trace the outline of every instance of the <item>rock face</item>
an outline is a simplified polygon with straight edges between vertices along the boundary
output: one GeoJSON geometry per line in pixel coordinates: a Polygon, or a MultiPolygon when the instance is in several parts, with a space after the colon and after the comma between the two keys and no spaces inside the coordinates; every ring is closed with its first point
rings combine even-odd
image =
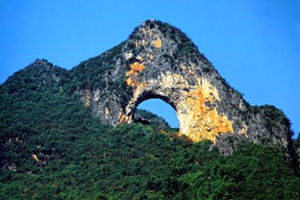
{"type": "Polygon", "coordinates": [[[198,50],[196,46],[178,29],[160,21],[149,20],[137,27],[127,40],[114,48],[97,57],[87,60],[71,70],[71,76],[75,77],[74,81],[73,90],[81,99],[94,115],[99,116],[102,121],[115,126],[120,123],[131,123],[135,121],[135,112],[138,105],[145,100],[152,98],[159,98],[171,105],[176,111],[180,126],[178,134],[186,136],[195,142],[205,139],[211,140],[224,153],[230,153],[242,141],[248,141],[267,144],[279,147],[287,151],[290,141],[290,127],[289,122],[281,111],[272,106],[251,107],[242,97],[239,93],[229,86],[212,65],[198,50]]]}

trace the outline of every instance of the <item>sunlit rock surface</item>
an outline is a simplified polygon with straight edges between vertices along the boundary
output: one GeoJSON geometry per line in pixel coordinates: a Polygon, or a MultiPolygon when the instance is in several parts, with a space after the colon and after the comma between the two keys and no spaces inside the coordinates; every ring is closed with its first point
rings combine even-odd
{"type": "Polygon", "coordinates": [[[244,141],[267,144],[279,147],[287,152],[290,144],[290,127],[289,122],[281,111],[272,106],[251,107],[236,90],[229,86],[212,65],[198,50],[196,46],[178,29],[160,21],[148,20],[135,29],[127,40],[114,48],[97,57],[87,60],[71,70],[71,75],[81,84],[75,86],[75,92],[94,115],[99,117],[102,121],[115,126],[120,123],[131,123],[135,121],[135,110],[140,103],[151,98],[159,98],[170,104],[176,111],[180,126],[178,135],[184,135],[195,142],[206,139],[210,140],[225,154],[230,153],[244,141]]]}

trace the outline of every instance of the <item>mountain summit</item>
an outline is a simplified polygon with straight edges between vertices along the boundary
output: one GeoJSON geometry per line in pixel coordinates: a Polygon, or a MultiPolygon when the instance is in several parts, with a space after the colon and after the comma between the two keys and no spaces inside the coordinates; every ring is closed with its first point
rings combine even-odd
{"type": "Polygon", "coordinates": [[[237,91],[230,87],[213,66],[198,50],[191,40],[178,29],[166,23],[154,20],[147,20],[135,29],[126,41],[96,57],[84,61],[69,71],[57,67],[45,60],[37,60],[24,70],[15,74],[1,88],[17,96],[24,95],[22,87],[28,84],[32,85],[32,90],[37,92],[42,86],[48,90],[53,87],[57,91],[64,91],[71,95],[77,96],[90,111],[95,116],[99,117],[102,122],[114,126],[121,123],[131,123],[139,120],[135,117],[136,108],[142,102],[151,98],[159,98],[171,105],[176,111],[180,126],[178,135],[183,135],[195,142],[207,139],[211,141],[225,154],[231,153],[241,142],[248,142],[261,143],[279,147],[290,153],[291,140],[290,125],[289,121],[281,111],[272,106],[250,106],[237,91]],[[29,73],[25,80],[21,77],[29,73]]]}
{"type": "MultiPolygon", "coordinates": [[[[296,161],[291,139],[290,123],[281,111],[273,106],[250,106],[238,92],[228,85],[209,61],[199,52],[197,48],[179,29],[160,21],[148,20],[135,29],[126,41],[96,57],[86,60],[69,71],[54,65],[44,59],[38,59],[22,70],[16,73],[0,86],[0,199],[299,199],[300,179],[294,173],[299,165],[296,161]],[[179,130],[170,128],[164,120],[149,112],[136,109],[140,103],[151,98],[159,98],[171,105],[176,111],[180,125],[179,130]]],[[[299,137],[294,144],[295,149],[299,148],[299,137]]]]}
{"type": "Polygon", "coordinates": [[[250,106],[237,91],[230,87],[213,66],[199,51],[190,39],[178,29],[166,23],[154,20],[148,20],[137,27],[126,41],[101,55],[83,62],[70,71],[72,77],[78,81],[75,91],[87,107],[91,108],[92,113],[100,118],[103,122],[113,125],[121,123],[131,123],[135,121],[135,110],[140,103],[151,98],[159,98],[171,105],[176,111],[180,126],[179,134],[184,135],[196,142],[205,139],[212,140],[224,153],[228,153],[242,141],[248,141],[267,144],[274,146],[279,146],[284,149],[288,149],[291,138],[289,122],[282,112],[273,106],[250,106]],[[233,145],[227,142],[234,138],[233,145]]]}

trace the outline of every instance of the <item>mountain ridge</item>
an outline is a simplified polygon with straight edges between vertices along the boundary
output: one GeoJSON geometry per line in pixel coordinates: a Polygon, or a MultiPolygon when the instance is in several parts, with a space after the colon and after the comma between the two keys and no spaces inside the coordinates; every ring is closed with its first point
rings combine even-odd
{"type": "Polygon", "coordinates": [[[159,26],[166,26],[157,21],[149,21],[140,26],[130,39],[96,57],[84,61],[69,71],[56,66],[43,59],[38,59],[27,67],[11,76],[0,88],[0,199],[236,199],[298,199],[300,189],[300,178],[296,175],[297,165],[294,150],[299,148],[300,136],[292,148],[291,133],[289,127],[289,121],[282,112],[273,106],[250,106],[237,91],[230,87],[201,53],[190,44],[176,46],[175,38],[183,36],[180,31],[176,36],[167,25],[165,34],[170,34],[165,38],[159,26]],[[159,98],[169,103],[176,110],[181,122],[180,130],[170,128],[164,120],[148,112],[137,110],[139,103],[150,98],[159,98]],[[143,29],[154,26],[154,31],[151,36],[151,29],[143,29]],[[203,130],[202,136],[199,127],[203,130]],[[245,133],[239,134],[242,129],[245,133]]]}
{"type": "MultiPolygon", "coordinates": [[[[283,113],[274,107],[263,106],[259,107],[252,107],[242,98],[241,94],[227,84],[210,62],[199,52],[197,47],[185,34],[178,29],[168,24],[155,20],[147,20],[135,29],[130,35],[127,40],[97,56],[82,62],[68,71],[58,67],[56,71],[61,75],[62,82],[55,86],[57,91],[63,88],[71,95],[75,94],[91,112],[95,116],[99,117],[101,121],[115,126],[119,123],[135,121],[134,117],[135,109],[141,102],[150,98],[159,98],[167,102],[176,110],[180,125],[180,133],[187,136],[196,141],[207,139],[212,141],[226,154],[230,153],[241,143],[248,141],[267,144],[285,149],[288,154],[292,154],[291,149],[291,140],[290,123],[283,113]],[[227,141],[230,136],[235,142],[230,145],[227,141]],[[264,120],[268,115],[274,124],[264,120]]],[[[37,60],[28,66],[41,66],[45,68],[55,69],[52,64],[45,60],[37,60]]],[[[57,78],[54,72],[53,79],[49,85],[53,84],[57,78]]],[[[12,89],[18,91],[18,87],[12,89]]]]}

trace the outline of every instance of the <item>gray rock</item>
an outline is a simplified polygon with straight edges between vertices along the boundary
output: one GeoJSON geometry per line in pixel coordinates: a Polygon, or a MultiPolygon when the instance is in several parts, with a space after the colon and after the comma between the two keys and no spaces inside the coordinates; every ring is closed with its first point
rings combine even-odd
{"type": "Polygon", "coordinates": [[[114,48],[97,57],[85,61],[70,71],[74,81],[74,93],[78,94],[86,106],[91,109],[92,114],[100,118],[104,122],[115,126],[120,123],[133,123],[137,105],[146,100],[152,98],[159,98],[170,104],[176,111],[180,126],[178,134],[186,136],[195,142],[206,139],[211,140],[223,154],[228,154],[245,142],[261,143],[281,148],[288,155],[291,150],[291,137],[289,121],[282,112],[273,106],[251,106],[242,98],[241,94],[228,85],[209,61],[200,53],[195,45],[178,29],[160,21],[148,20],[135,29],[127,40],[114,48]]]}

